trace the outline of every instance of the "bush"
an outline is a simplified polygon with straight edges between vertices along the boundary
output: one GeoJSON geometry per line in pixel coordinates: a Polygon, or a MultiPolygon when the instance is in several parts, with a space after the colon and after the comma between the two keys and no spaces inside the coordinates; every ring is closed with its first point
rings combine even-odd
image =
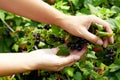
{"type": "MultiPolygon", "coordinates": [[[[109,22],[114,33],[114,36],[115,40],[114,44],[109,44],[107,48],[103,48],[102,46],[98,46],[89,42],[84,39],[79,38],[72,35],[60,28],[55,25],[47,24],[43,23],[39,23],[23,17],[1,10],[0,11],[0,20],[1,18],[0,25],[0,52],[22,52],[26,51],[29,52],[33,50],[44,48],[51,48],[55,47],[60,46],[65,43],[69,43],[68,45],[72,43],[72,45],[76,46],[76,40],[80,40],[81,44],[83,40],[83,42],[88,44],[88,49],[86,53],[83,58],[70,67],[66,67],[64,70],[57,72],[46,71],[44,70],[28,72],[28,73],[15,74],[15,78],[11,79],[8,77],[1,77],[0,80],[118,80],[120,79],[119,75],[120,73],[120,45],[120,39],[119,35],[120,31],[120,8],[119,6],[120,0],[55,0],[57,1],[51,3],[52,0],[49,1],[45,0],[52,6],[56,8],[66,14],[75,15],[82,15],[87,14],[85,15],[91,14],[95,15],[109,22]]],[[[91,25],[90,31],[94,33],[95,31],[94,27],[97,26],[98,29],[98,30],[102,30],[98,26],[98,25],[91,25]]],[[[65,51],[66,47],[61,47],[62,51],[65,51]]],[[[71,49],[73,47],[69,47],[66,49],[70,48],[71,49]]]]}

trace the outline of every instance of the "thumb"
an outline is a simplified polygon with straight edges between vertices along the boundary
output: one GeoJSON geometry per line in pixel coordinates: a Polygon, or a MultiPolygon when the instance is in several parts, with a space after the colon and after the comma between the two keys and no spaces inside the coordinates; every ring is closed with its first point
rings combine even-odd
{"type": "Polygon", "coordinates": [[[84,30],[84,33],[83,38],[84,38],[89,41],[96,44],[101,45],[103,45],[103,43],[102,39],[95,35],[86,30],[84,30]]]}

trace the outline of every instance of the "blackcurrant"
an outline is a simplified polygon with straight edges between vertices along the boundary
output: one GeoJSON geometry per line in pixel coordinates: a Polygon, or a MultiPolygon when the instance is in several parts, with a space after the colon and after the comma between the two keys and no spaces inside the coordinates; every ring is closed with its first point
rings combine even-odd
{"type": "Polygon", "coordinates": [[[50,34],[49,37],[51,38],[55,38],[55,35],[54,34],[50,34]]]}
{"type": "Polygon", "coordinates": [[[36,45],[39,44],[40,40],[36,40],[35,43],[36,45]]]}
{"type": "Polygon", "coordinates": [[[37,33],[37,37],[40,37],[40,33],[37,33]]]}
{"type": "Polygon", "coordinates": [[[37,29],[43,29],[43,27],[41,26],[37,26],[37,29]]]}
{"type": "Polygon", "coordinates": [[[52,27],[51,26],[47,24],[43,27],[47,30],[48,30],[52,27]]]}
{"type": "Polygon", "coordinates": [[[65,42],[63,38],[59,38],[59,40],[62,44],[63,43],[65,42]]]}
{"type": "Polygon", "coordinates": [[[107,50],[108,54],[113,54],[114,52],[114,50],[113,49],[109,49],[107,50]]]}
{"type": "Polygon", "coordinates": [[[28,40],[27,45],[31,45],[31,44],[28,40]]]}

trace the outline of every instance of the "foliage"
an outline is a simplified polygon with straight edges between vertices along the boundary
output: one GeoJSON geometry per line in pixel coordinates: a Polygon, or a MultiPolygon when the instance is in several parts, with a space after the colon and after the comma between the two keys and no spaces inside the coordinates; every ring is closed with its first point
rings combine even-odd
{"type": "MultiPolygon", "coordinates": [[[[12,79],[8,77],[1,77],[0,80],[51,80],[118,80],[120,79],[119,75],[120,75],[120,37],[120,9],[120,0],[56,0],[54,4],[50,5],[56,8],[62,12],[66,14],[75,15],[86,15],[90,14],[95,15],[109,22],[114,33],[114,36],[115,40],[114,44],[109,44],[107,48],[104,48],[100,46],[92,44],[93,43],[88,43],[88,49],[86,53],[81,60],[80,60],[70,67],[66,67],[63,71],[57,72],[52,72],[43,70],[37,71],[33,71],[27,74],[25,73],[17,74],[16,73],[14,78],[12,79]]],[[[43,23],[39,23],[23,17],[1,10],[0,11],[0,52],[21,52],[25,51],[29,52],[33,50],[44,48],[51,48],[60,46],[65,42],[74,41],[73,36],[62,29],[54,25],[50,25],[43,23]]],[[[91,31],[93,27],[94,29],[94,25],[91,25],[91,31]]],[[[66,52],[63,46],[62,48],[64,52],[66,52]]],[[[102,30],[99,27],[98,30],[102,30]]]]}

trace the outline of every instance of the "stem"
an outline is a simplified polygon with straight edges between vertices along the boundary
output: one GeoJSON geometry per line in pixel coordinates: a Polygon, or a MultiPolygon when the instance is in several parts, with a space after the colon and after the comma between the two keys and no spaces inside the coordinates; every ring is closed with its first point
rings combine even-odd
{"type": "Polygon", "coordinates": [[[70,0],[69,1],[72,13],[73,15],[75,13],[73,9],[72,1],[70,0]]]}
{"type": "Polygon", "coordinates": [[[7,23],[7,22],[2,20],[2,21],[7,27],[8,28],[13,32],[15,32],[7,23]]]}
{"type": "Polygon", "coordinates": [[[68,74],[66,74],[67,79],[70,80],[70,76],[69,78],[68,74]]]}

